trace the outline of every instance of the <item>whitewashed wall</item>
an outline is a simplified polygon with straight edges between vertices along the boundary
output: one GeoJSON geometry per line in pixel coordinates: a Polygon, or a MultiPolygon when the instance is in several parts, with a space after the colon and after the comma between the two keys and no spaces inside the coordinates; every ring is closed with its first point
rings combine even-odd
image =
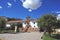
{"type": "MultiPolygon", "coordinates": [[[[31,28],[37,28],[38,28],[37,23],[36,21],[35,23],[35,25],[33,21],[30,21],[31,28]],[[34,26],[35,26],[36,27],[34,27],[34,26]]],[[[25,28],[27,24],[23,23],[23,28],[25,28]]]]}
{"type": "Polygon", "coordinates": [[[36,21],[34,25],[35,25],[35,28],[38,28],[38,25],[36,21]]]}
{"type": "Polygon", "coordinates": [[[34,28],[34,24],[31,20],[30,22],[31,28],[34,28]]]}
{"type": "Polygon", "coordinates": [[[6,27],[11,27],[11,25],[10,24],[6,24],[6,27]]]}
{"type": "Polygon", "coordinates": [[[26,24],[24,23],[22,23],[24,29],[26,26],[26,24]]]}

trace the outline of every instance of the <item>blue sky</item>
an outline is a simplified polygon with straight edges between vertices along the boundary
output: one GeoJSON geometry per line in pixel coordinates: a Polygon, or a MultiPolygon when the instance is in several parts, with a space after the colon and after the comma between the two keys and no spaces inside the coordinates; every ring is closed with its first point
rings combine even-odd
{"type": "Polygon", "coordinates": [[[44,14],[48,13],[59,12],[60,10],[60,0],[42,0],[42,4],[41,5],[38,9],[34,10],[31,12],[30,12],[22,6],[22,2],[19,0],[13,1],[15,0],[0,0],[0,16],[4,16],[13,18],[17,18],[26,19],[26,15],[27,17],[29,14],[30,17],[35,19],[36,18],[40,17],[44,14]]]}

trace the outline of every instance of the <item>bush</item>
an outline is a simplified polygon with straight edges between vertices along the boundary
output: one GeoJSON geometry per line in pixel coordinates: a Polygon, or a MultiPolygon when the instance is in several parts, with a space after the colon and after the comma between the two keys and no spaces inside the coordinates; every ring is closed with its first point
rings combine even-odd
{"type": "Polygon", "coordinates": [[[49,34],[46,33],[43,37],[43,40],[57,40],[57,39],[50,37],[49,34]]]}

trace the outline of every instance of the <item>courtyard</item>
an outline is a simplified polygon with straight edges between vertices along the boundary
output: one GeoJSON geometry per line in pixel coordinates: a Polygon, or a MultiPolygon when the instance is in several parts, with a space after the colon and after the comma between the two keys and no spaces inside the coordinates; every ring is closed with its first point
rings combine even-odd
{"type": "Polygon", "coordinates": [[[8,33],[0,34],[0,39],[3,40],[43,40],[41,38],[43,34],[43,32],[39,33],[41,32],[33,32],[29,33],[27,32],[25,33],[18,33],[14,34],[8,33]]]}

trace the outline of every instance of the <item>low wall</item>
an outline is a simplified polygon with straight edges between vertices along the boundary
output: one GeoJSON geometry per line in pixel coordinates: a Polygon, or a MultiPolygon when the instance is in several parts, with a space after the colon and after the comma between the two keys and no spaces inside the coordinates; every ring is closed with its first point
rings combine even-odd
{"type": "Polygon", "coordinates": [[[31,32],[38,32],[39,30],[39,28],[31,28],[31,32]]]}
{"type": "Polygon", "coordinates": [[[19,32],[39,32],[39,28],[32,28],[28,27],[30,28],[19,28],[19,32]]]}

